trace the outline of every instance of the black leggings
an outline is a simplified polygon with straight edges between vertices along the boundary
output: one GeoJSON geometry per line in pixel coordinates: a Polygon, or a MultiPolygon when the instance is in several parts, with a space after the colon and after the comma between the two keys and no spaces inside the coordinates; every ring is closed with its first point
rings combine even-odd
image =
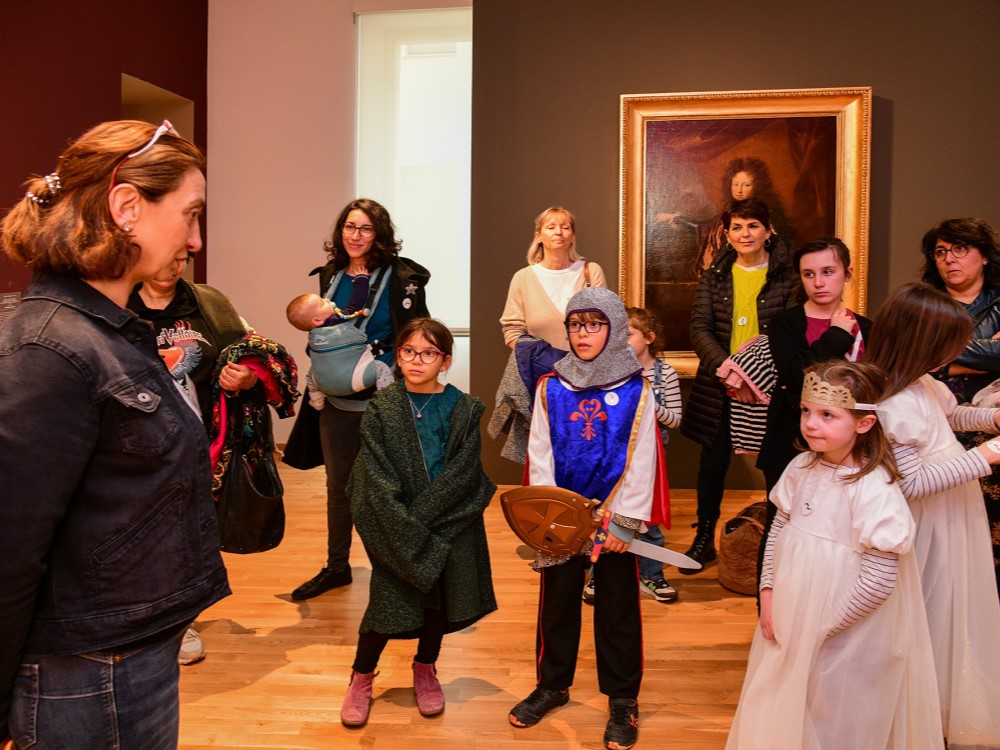
{"type": "Polygon", "coordinates": [[[445,631],[446,623],[443,611],[439,609],[426,609],[423,625],[416,630],[401,634],[385,634],[372,631],[360,633],[353,669],[358,673],[367,674],[372,672],[376,669],[381,655],[390,639],[411,638],[419,638],[415,661],[424,664],[434,664],[438,659],[445,631]]]}

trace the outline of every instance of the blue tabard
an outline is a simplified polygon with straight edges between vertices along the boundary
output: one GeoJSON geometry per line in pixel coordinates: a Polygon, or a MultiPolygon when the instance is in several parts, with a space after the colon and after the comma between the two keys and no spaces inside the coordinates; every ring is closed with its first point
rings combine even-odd
{"type": "Polygon", "coordinates": [[[545,396],[557,486],[604,502],[625,471],[631,434],[644,383],[642,375],[636,375],[617,388],[610,390],[594,389],[575,391],[568,389],[554,375],[546,380],[545,396]]]}

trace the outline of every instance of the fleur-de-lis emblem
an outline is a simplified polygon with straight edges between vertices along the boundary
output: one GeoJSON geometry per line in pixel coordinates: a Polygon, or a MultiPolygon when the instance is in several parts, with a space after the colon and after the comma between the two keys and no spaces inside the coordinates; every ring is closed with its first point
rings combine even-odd
{"type": "Polygon", "coordinates": [[[579,402],[577,411],[570,416],[571,421],[578,421],[582,419],[584,422],[584,428],[581,434],[588,442],[597,435],[594,429],[595,421],[607,421],[607,414],[603,411],[601,402],[596,399],[584,399],[579,402]]]}

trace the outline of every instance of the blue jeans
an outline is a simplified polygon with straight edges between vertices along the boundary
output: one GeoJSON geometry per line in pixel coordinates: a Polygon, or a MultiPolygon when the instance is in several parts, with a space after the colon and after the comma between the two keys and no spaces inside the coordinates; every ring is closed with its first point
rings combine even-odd
{"type": "Polygon", "coordinates": [[[179,672],[177,657],[185,627],[174,628],[136,648],[129,647],[62,657],[38,657],[21,665],[14,687],[9,721],[10,731],[17,747],[23,750],[52,750],[67,748],[78,750],[176,750],[178,744],[179,708],[178,688],[179,672]]]}
{"type": "MultiPolygon", "coordinates": [[[[640,556],[638,556],[638,563],[640,577],[655,580],[663,576],[663,562],[640,556]]],[[[662,548],[664,545],[664,537],[659,525],[649,525],[647,532],[640,535],[640,540],[653,544],[662,548]]]]}

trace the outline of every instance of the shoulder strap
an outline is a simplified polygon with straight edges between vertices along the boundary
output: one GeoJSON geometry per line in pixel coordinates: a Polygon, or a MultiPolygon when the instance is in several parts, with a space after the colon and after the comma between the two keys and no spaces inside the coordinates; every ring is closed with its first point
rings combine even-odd
{"type": "Polygon", "coordinates": [[[384,291],[384,286],[382,286],[382,282],[390,266],[386,266],[377,270],[373,276],[368,295],[364,307],[369,312],[357,318],[354,324],[360,331],[366,331],[368,322],[377,305],[384,291]]]}
{"type": "Polygon", "coordinates": [[[335,274],[329,285],[323,295],[324,299],[332,300],[335,292],[345,272],[345,269],[341,269],[335,273],[335,274]]]}

